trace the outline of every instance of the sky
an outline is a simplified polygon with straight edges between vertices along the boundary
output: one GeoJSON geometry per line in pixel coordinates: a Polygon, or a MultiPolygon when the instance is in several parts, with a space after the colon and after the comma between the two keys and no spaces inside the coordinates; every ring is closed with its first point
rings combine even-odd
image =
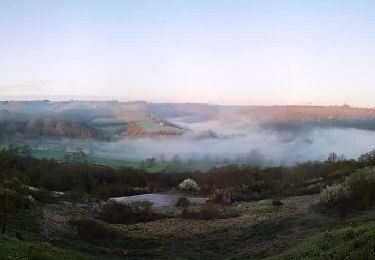
{"type": "Polygon", "coordinates": [[[230,0],[226,1],[194,0],[178,1],[158,0],[105,0],[58,0],[0,0],[0,99],[24,99],[36,97],[61,97],[74,96],[93,99],[115,98],[119,99],[178,102],[197,102],[250,105],[295,104],[340,105],[346,103],[356,106],[374,107],[375,85],[375,1],[370,0],[346,1],[323,0],[305,1],[271,0],[230,0]]]}

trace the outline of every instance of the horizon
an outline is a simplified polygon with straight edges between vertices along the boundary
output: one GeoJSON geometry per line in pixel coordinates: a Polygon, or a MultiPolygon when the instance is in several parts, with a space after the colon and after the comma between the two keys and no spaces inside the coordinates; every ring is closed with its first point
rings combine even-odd
{"type": "Polygon", "coordinates": [[[374,19],[375,3],[370,1],[315,1],[311,3],[295,1],[252,1],[204,1],[138,2],[111,0],[104,3],[100,1],[75,2],[66,0],[57,2],[32,0],[22,1],[4,1],[0,3],[0,34],[3,39],[0,44],[0,97],[45,96],[90,96],[98,98],[109,95],[119,98],[135,97],[141,100],[204,103],[228,105],[316,104],[323,105],[350,104],[357,107],[373,107],[374,86],[375,78],[371,68],[375,67],[375,51],[372,47],[375,43],[374,19]]]}
{"type": "Polygon", "coordinates": [[[45,101],[52,102],[65,102],[69,101],[76,102],[111,102],[113,101],[126,103],[137,102],[141,102],[159,104],[195,104],[215,106],[228,106],[249,107],[253,106],[268,107],[278,107],[276,106],[284,107],[292,106],[299,107],[343,107],[347,106],[351,108],[364,109],[375,109],[375,107],[356,106],[349,104],[320,104],[306,103],[276,104],[278,103],[272,104],[224,104],[218,103],[200,102],[184,101],[162,100],[149,100],[133,98],[127,97],[129,98],[103,97],[89,96],[83,97],[85,96],[30,96],[26,97],[18,96],[2,98],[1,97],[0,102],[41,102],[45,101]]]}

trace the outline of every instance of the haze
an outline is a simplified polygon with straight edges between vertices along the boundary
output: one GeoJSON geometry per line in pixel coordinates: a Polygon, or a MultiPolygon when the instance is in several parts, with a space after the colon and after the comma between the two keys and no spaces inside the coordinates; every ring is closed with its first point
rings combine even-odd
{"type": "Polygon", "coordinates": [[[101,100],[103,96],[119,99],[138,99],[156,101],[175,101],[206,102],[222,104],[304,104],[308,103],[330,105],[347,103],[357,106],[373,107],[374,85],[375,47],[375,3],[370,1],[139,1],[0,1],[0,96],[4,99],[28,99],[46,97],[78,96],[101,100]]]}

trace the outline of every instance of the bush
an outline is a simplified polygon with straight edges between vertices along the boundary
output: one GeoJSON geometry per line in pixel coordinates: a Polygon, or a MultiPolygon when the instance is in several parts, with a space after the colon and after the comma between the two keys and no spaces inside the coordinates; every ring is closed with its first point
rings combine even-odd
{"type": "Polygon", "coordinates": [[[225,204],[229,204],[233,201],[232,196],[232,192],[226,189],[224,190],[216,189],[213,194],[211,200],[212,202],[216,203],[225,204]]]}
{"type": "Polygon", "coordinates": [[[272,202],[272,206],[282,206],[283,204],[280,199],[273,199],[272,202]]]}
{"type": "Polygon", "coordinates": [[[375,204],[375,168],[363,168],[365,169],[358,170],[349,176],[344,182],[350,187],[351,193],[351,197],[353,201],[355,208],[362,209],[367,209],[371,207],[375,204]]]}
{"type": "Polygon", "coordinates": [[[179,188],[181,191],[190,192],[195,192],[199,190],[200,189],[198,184],[197,183],[197,182],[190,178],[186,179],[182,182],[179,184],[179,188]]]}
{"type": "Polygon", "coordinates": [[[111,201],[111,202],[105,204],[101,209],[99,214],[99,218],[109,223],[116,224],[131,224],[135,223],[151,221],[159,219],[163,217],[163,215],[154,213],[151,209],[152,203],[148,202],[143,202],[128,204],[111,201]]]}
{"type": "Polygon", "coordinates": [[[334,184],[330,186],[328,186],[321,191],[320,198],[320,203],[325,206],[329,208],[332,208],[341,206],[346,203],[346,202],[350,197],[350,190],[349,186],[345,183],[337,183],[339,184],[334,184]]]}
{"type": "Polygon", "coordinates": [[[229,204],[233,202],[247,202],[257,200],[264,199],[267,197],[265,193],[260,193],[251,191],[250,187],[246,186],[242,186],[244,187],[235,188],[215,189],[215,191],[211,194],[210,199],[211,202],[222,204],[229,204]]]}
{"type": "Polygon", "coordinates": [[[37,201],[41,203],[56,203],[58,200],[59,199],[55,196],[49,191],[44,190],[34,191],[31,190],[30,193],[33,198],[37,201]]]}
{"type": "Polygon", "coordinates": [[[189,206],[190,205],[190,201],[184,196],[179,196],[177,200],[175,206],[178,207],[184,208],[189,206]]]}
{"type": "Polygon", "coordinates": [[[356,171],[348,176],[342,183],[335,184],[327,187],[321,191],[320,199],[321,205],[322,205],[328,208],[343,209],[357,209],[362,210],[367,209],[375,205],[375,168],[365,168],[356,171]]]}
{"type": "Polygon", "coordinates": [[[76,234],[76,230],[70,225],[68,220],[64,217],[50,212],[46,210],[43,210],[43,218],[41,228],[42,226],[42,234],[45,240],[50,241],[50,242],[55,240],[61,237],[67,237],[71,238],[75,236],[76,234]]]}
{"type": "Polygon", "coordinates": [[[77,237],[85,239],[105,239],[118,238],[120,234],[113,228],[107,226],[103,223],[97,220],[89,218],[80,218],[78,219],[72,219],[68,222],[76,229],[76,233],[77,237]]]}

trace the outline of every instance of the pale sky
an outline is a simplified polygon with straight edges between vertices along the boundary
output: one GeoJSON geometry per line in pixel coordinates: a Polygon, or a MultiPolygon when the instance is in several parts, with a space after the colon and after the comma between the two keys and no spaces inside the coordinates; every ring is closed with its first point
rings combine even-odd
{"type": "Polygon", "coordinates": [[[155,101],[183,101],[228,104],[304,104],[308,103],[330,105],[347,103],[357,106],[375,107],[375,1],[369,0],[332,1],[326,0],[297,1],[269,0],[220,1],[196,0],[177,1],[159,0],[118,0],[88,1],[64,0],[0,0],[0,99],[36,96],[70,96],[128,98],[155,101]]]}

